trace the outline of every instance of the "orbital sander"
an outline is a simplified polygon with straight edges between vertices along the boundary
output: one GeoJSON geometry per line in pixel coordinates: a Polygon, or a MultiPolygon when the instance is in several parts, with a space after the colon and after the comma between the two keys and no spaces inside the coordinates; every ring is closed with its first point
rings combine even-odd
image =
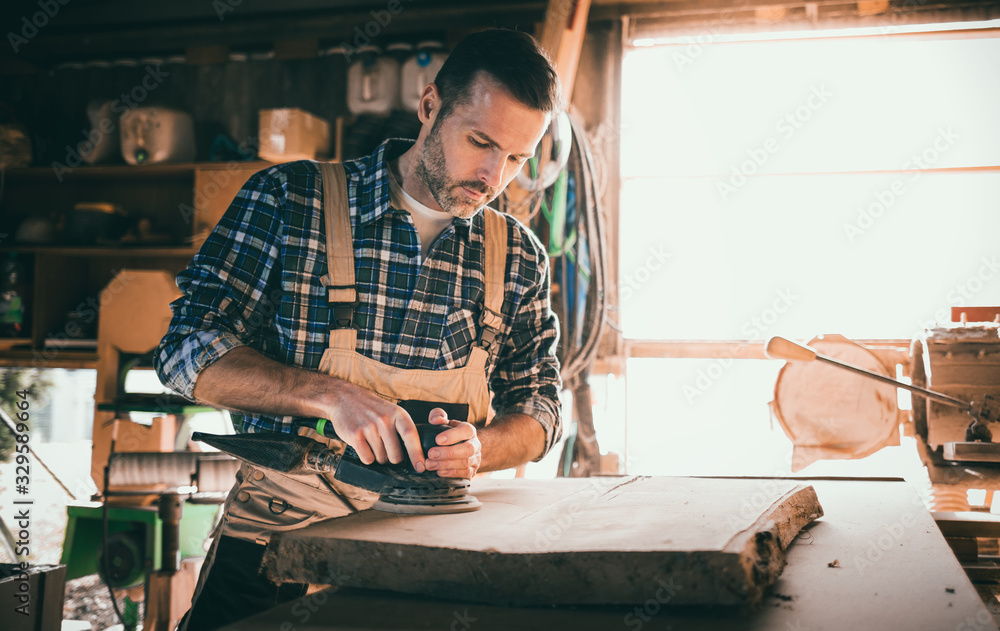
{"type": "MultiPolygon", "coordinates": [[[[260,432],[251,434],[219,435],[194,432],[192,438],[210,445],[254,466],[273,470],[288,475],[315,475],[332,474],[335,480],[380,494],[372,508],[386,512],[409,514],[443,514],[475,511],[481,507],[481,503],[469,493],[470,480],[465,479],[445,478],[432,471],[416,472],[408,459],[399,464],[363,464],[355,450],[345,443],[344,450],[330,448],[325,444],[296,433],[260,432]]],[[[419,401],[405,401],[398,404],[414,417],[424,418],[432,407],[443,407],[448,414],[448,418],[457,420],[461,410],[468,406],[457,405],[449,411],[450,406],[419,401]]],[[[436,446],[436,437],[450,427],[416,422],[423,453],[436,446]]],[[[295,432],[305,427],[324,437],[340,440],[333,432],[331,424],[324,419],[294,421],[295,432]]]]}

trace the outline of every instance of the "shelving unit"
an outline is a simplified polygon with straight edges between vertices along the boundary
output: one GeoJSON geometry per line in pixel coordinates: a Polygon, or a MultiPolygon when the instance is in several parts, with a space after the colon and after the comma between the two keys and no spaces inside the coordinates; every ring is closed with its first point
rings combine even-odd
{"type": "Polygon", "coordinates": [[[173,276],[186,266],[246,180],[257,171],[270,165],[266,162],[190,163],[135,166],[126,165],[82,166],[61,173],[47,166],[8,170],[0,210],[0,257],[15,251],[25,269],[29,287],[29,335],[22,346],[12,347],[15,342],[0,339],[0,366],[25,366],[75,368],[95,368],[98,358],[96,349],[45,348],[45,338],[52,334],[73,338],[72,325],[67,324],[67,313],[73,310],[94,311],[94,331],[100,307],[100,293],[120,269],[162,269],[173,276]],[[119,204],[133,218],[147,218],[161,238],[158,242],[117,244],[44,243],[20,243],[14,240],[19,222],[28,217],[43,217],[55,222],[78,202],[97,201],[119,204]]]}
{"type": "Polygon", "coordinates": [[[197,248],[186,246],[135,246],[131,247],[73,246],[54,246],[0,246],[0,254],[11,251],[28,254],[56,254],[64,256],[111,257],[119,257],[123,256],[134,257],[192,256],[197,252],[197,248]]]}

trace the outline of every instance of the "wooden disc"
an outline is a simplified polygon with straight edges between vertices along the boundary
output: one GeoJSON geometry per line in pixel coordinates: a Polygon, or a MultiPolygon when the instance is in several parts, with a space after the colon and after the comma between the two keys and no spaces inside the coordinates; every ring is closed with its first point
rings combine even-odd
{"type": "MultiPolygon", "coordinates": [[[[792,361],[786,363],[777,377],[772,408],[785,433],[794,444],[793,470],[798,470],[819,459],[853,459],[865,457],[890,444],[898,444],[898,410],[896,388],[822,361],[792,361]]],[[[819,353],[880,374],[894,377],[871,351],[838,334],[816,337],[808,343],[819,353]]]]}

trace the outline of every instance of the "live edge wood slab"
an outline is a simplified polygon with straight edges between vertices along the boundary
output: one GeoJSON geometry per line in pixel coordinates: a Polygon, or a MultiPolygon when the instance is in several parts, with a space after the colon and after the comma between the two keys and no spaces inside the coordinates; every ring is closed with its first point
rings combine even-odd
{"type": "Polygon", "coordinates": [[[396,515],[372,510],[315,524],[300,530],[273,534],[263,561],[272,580],[385,590],[501,605],[605,605],[643,603],[656,596],[677,605],[755,605],[785,566],[785,550],[803,527],[824,514],[812,486],[785,480],[652,477],[541,480],[475,480],[471,490],[484,506],[477,512],[448,515],[396,515]]]}

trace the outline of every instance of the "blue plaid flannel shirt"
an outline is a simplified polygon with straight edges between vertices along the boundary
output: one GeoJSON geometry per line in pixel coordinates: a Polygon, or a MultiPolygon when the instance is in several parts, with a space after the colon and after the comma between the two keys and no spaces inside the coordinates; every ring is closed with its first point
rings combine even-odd
{"type": "MultiPolygon", "coordinates": [[[[173,319],[154,356],[154,366],[164,385],[191,399],[200,371],[233,348],[246,345],[282,363],[316,370],[327,344],[330,312],[320,278],[327,272],[320,168],[314,161],[299,161],[268,167],[248,179],[188,267],[176,276],[182,296],[172,303],[173,319]]],[[[484,292],[483,254],[484,220],[481,212],[470,219],[456,219],[435,241],[426,261],[422,261],[418,235],[407,212],[391,207],[386,162],[405,152],[413,141],[388,140],[368,157],[346,163],[354,241],[357,290],[360,302],[354,314],[359,327],[357,352],[374,360],[399,368],[440,370],[464,366],[475,338],[484,292]]],[[[499,351],[493,354],[487,367],[496,414],[523,413],[537,420],[546,433],[545,453],[561,435],[560,371],[555,352],[559,334],[558,323],[550,308],[549,266],[545,250],[530,229],[507,215],[508,251],[499,351]]],[[[293,417],[234,413],[237,431],[290,431],[293,417]]]]}

